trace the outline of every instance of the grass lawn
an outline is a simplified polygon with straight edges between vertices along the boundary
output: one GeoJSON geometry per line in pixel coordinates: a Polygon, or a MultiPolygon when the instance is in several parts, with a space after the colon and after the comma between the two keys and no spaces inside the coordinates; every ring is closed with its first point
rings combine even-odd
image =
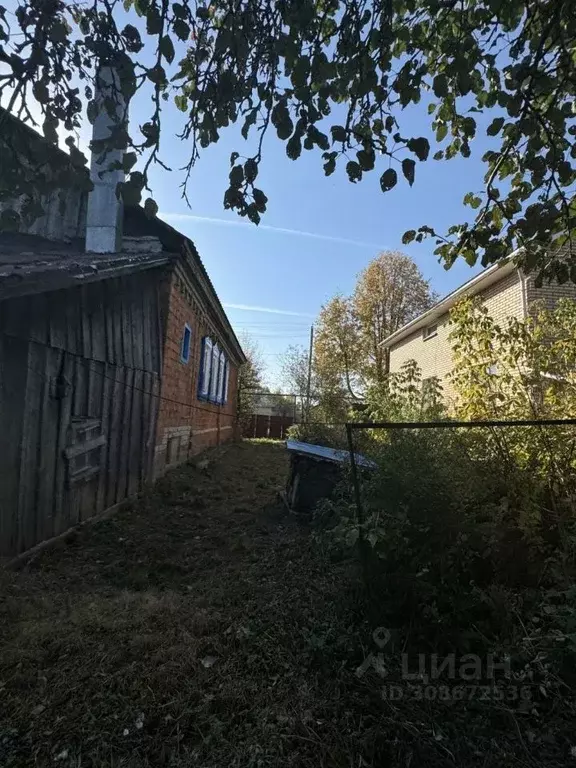
{"type": "Polygon", "coordinates": [[[148,765],[175,768],[358,768],[387,766],[403,768],[557,768],[576,762],[572,696],[528,702],[518,701],[383,699],[384,684],[398,678],[400,655],[409,639],[398,633],[385,648],[385,671],[371,668],[360,678],[356,670],[376,649],[362,592],[356,560],[337,558],[313,536],[309,525],[287,512],[276,496],[286,478],[287,458],[283,444],[267,441],[247,441],[212,454],[208,465],[184,466],[162,479],[151,494],[112,518],[85,529],[72,540],[35,558],[23,571],[0,571],[0,767],[50,766],[62,768],[140,768],[148,765]]]}
{"type": "Polygon", "coordinates": [[[275,495],[286,479],[287,459],[283,444],[256,440],[233,446],[214,456],[206,470],[187,465],[158,482],[153,494],[112,518],[87,529],[71,542],[45,553],[20,572],[0,572],[0,766],[56,765],[61,766],[297,766],[348,765],[349,749],[356,751],[353,732],[343,734],[338,676],[328,671],[321,648],[334,642],[334,627],[341,623],[342,565],[329,567],[314,546],[306,526],[287,514],[275,495]]]}

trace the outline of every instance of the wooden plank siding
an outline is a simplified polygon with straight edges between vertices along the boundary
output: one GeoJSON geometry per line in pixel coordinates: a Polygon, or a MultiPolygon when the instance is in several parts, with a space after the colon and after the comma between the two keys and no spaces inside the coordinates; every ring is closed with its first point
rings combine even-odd
{"type": "Polygon", "coordinates": [[[0,302],[0,556],[13,556],[87,519],[139,491],[152,479],[155,433],[160,387],[161,339],[159,322],[159,287],[162,277],[161,269],[97,282],[69,289],[0,302]]]}

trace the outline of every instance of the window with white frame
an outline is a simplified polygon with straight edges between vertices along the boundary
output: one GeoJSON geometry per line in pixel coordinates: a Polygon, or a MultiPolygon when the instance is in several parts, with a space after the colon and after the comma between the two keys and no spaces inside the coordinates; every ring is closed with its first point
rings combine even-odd
{"type": "Polygon", "coordinates": [[[210,379],[209,401],[213,402],[217,402],[218,386],[219,372],[220,350],[218,344],[214,344],[212,351],[212,357],[210,379]]]}
{"type": "Polygon", "coordinates": [[[208,337],[204,337],[202,340],[200,370],[198,390],[198,397],[201,399],[209,399],[210,393],[210,383],[212,364],[212,359],[213,345],[212,340],[208,337]]]}
{"type": "Polygon", "coordinates": [[[220,353],[219,366],[218,381],[217,398],[217,402],[221,404],[224,402],[224,379],[225,375],[226,359],[225,354],[223,351],[220,353]]]}
{"type": "Polygon", "coordinates": [[[423,339],[426,340],[431,338],[437,335],[438,328],[438,324],[436,323],[425,327],[423,330],[423,339]]]}
{"type": "Polygon", "coordinates": [[[229,375],[230,369],[229,362],[230,361],[226,360],[225,369],[224,379],[224,383],[223,400],[222,399],[223,404],[226,404],[228,400],[228,393],[229,375]]]}

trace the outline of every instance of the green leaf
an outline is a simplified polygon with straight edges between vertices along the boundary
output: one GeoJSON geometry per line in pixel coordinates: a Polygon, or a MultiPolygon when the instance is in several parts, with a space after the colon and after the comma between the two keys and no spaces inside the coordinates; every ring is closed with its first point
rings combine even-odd
{"type": "Polygon", "coordinates": [[[388,168],[382,175],[380,179],[380,185],[383,192],[391,190],[397,183],[397,172],[392,168],[388,168]]]}
{"type": "Polygon", "coordinates": [[[419,160],[426,161],[429,155],[430,149],[430,145],[428,139],[421,137],[420,138],[410,139],[407,144],[408,149],[416,154],[419,160]]]}
{"type": "Polygon", "coordinates": [[[135,152],[125,152],[123,159],[123,169],[125,173],[129,173],[136,164],[137,162],[137,156],[135,152]]]}
{"type": "Polygon", "coordinates": [[[188,108],[188,100],[185,95],[179,94],[174,97],[174,102],[177,108],[183,113],[187,112],[188,108]]]}
{"type": "Polygon", "coordinates": [[[235,163],[239,156],[239,153],[237,152],[232,152],[230,156],[230,166],[233,167],[235,163]]]}
{"type": "Polygon", "coordinates": [[[254,188],[253,191],[254,203],[258,211],[262,213],[266,212],[266,207],[268,199],[264,192],[258,188],[254,188]]]}
{"type": "Polygon", "coordinates": [[[168,35],[164,35],[160,41],[159,47],[161,55],[170,63],[174,61],[175,51],[174,46],[171,39],[168,35]]]}
{"type": "Polygon", "coordinates": [[[493,120],[487,129],[487,135],[491,136],[495,136],[499,133],[503,126],[506,119],[502,117],[498,117],[493,120]]]}
{"type": "Polygon", "coordinates": [[[244,180],[244,173],[242,165],[235,165],[232,169],[229,175],[230,186],[234,188],[239,188],[242,184],[244,180]]]}
{"type": "Polygon", "coordinates": [[[405,177],[411,186],[413,185],[415,177],[415,161],[407,158],[402,161],[402,170],[405,177]]]}
{"type": "Polygon", "coordinates": [[[402,239],[402,243],[406,245],[410,243],[415,239],[416,235],[416,231],[414,230],[408,230],[403,234],[402,239]]]}
{"type": "Polygon", "coordinates": [[[434,79],[433,84],[433,89],[434,93],[438,98],[442,98],[446,96],[448,92],[448,81],[446,75],[442,74],[438,74],[434,79]]]}
{"type": "Polygon", "coordinates": [[[161,33],[162,29],[162,19],[160,14],[156,8],[152,7],[146,14],[146,30],[149,35],[157,35],[161,33]]]}
{"type": "Polygon", "coordinates": [[[362,179],[362,170],[360,166],[357,162],[353,161],[349,161],[346,166],[346,171],[348,175],[349,180],[354,183],[362,179]]]}
{"type": "Polygon", "coordinates": [[[332,135],[333,141],[338,142],[345,142],[347,138],[347,133],[344,127],[339,125],[334,125],[330,129],[332,135]]]}
{"type": "Polygon", "coordinates": [[[151,198],[146,198],[144,205],[144,212],[148,218],[155,218],[158,213],[158,206],[156,202],[151,198]]]}
{"type": "Polygon", "coordinates": [[[326,160],[323,166],[324,172],[326,176],[330,176],[335,170],[336,166],[336,161],[335,157],[331,157],[326,160]]]}
{"type": "Polygon", "coordinates": [[[252,183],[256,178],[258,174],[258,164],[254,158],[250,158],[245,162],[244,167],[244,177],[248,183],[252,183]]]}
{"type": "Polygon", "coordinates": [[[296,131],[287,143],[286,148],[286,153],[288,157],[292,160],[298,159],[301,154],[302,148],[302,142],[300,137],[296,131]]]}
{"type": "Polygon", "coordinates": [[[190,28],[188,24],[184,21],[179,18],[174,21],[173,26],[173,30],[176,35],[180,40],[185,41],[190,38],[190,28]]]}
{"type": "Polygon", "coordinates": [[[371,148],[366,148],[357,152],[357,158],[360,165],[363,171],[368,171],[373,169],[375,165],[375,154],[374,149],[370,147],[371,148]]]}
{"type": "Polygon", "coordinates": [[[436,133],[436,140],[439,142],[443,141],[446,137],[448,132],[448,129],[446,123],[441,123],[438,127],[436,133]]]}

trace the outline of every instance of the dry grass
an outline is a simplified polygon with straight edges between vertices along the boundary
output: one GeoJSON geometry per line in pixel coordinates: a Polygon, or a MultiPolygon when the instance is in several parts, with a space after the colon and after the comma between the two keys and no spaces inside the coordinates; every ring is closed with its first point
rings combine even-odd
{"type": "Polygon", "coordinates": [[[343,735],[338,678],[327,669],[321,648],[343,638],[336,636],[343,565],[328,569],[304,526],[287,515],[275,496],[285,479],[285,448],[269,443],[243,443],[212,459],[206,471],[188,465],[160,481],[153,494],[120,514],[85,531],[75,540],[42,555],[22,572],[0,574],[0,764],[4,766],[54,765],[67,766],[296,766],[347,765],[354,734],[343,735]]]}
{"type": "MultiPolygon", "coordinates": [[[[558,768],[574,760],[570,709],[528,711],[507,702],[382,701],[382,679],[372,671],[359,680],[355,670],[374,648],[354,562],[332,560],[302,521],[289,515],[276,499],[286,475],[286,453],[282,445],[254,440],[213,455],[207,468],[187,466],[164,478],[150,495],[115,517],[89,528],[68,544],[44,553],[21,572],[0,572],[0,767],[54,766],[65,768],[142,768],[149,765],[176,768],[361,768],[387,765],[405,768],[536,768],[558,768]]],[[[400,636],[386,648],[389,680],[394,678],[405,641],[400,636]]]]}

